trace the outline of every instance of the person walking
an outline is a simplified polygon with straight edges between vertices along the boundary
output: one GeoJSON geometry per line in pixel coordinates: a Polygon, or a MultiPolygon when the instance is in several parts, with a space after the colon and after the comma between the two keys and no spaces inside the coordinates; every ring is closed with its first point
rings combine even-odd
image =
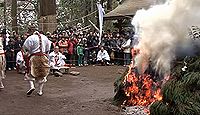
{"type": "Polygon", "coordinates": [[[23,48],[25,52],[26,56],[26,66],[27,68],[25,76],[25,80],[27,80],[30,86],[30,88],[27,93],[28,96],[32,94],[32,93],[35,89],[35,82],[38,83],[39,87],[37,94],[40,96],[44,95],[43,94],[43,88],[44,84],[47,80],[47,77],[49,73],[50,69],[49,63],[48,54],[50,50],[50,45],[51,43],[48,38],[44,35],[38,32],[35,27],[30,27],[29,30],[30,34],[31,33],[33,34],[27,38],[24,43],[23,48]],[[27,58],[28,55],[28,60],[27,58]]]}

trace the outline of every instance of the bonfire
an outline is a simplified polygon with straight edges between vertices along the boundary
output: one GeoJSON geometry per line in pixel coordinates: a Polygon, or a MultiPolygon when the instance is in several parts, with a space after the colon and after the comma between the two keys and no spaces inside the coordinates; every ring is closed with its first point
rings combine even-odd
{"type": "Polygon", "coordinates": [[[130,107],[132,106],[137,108],[136,111],[140,112],[141,110],[145,112],[147,114],[149,114],[149,105],[156,101],[162,100],[162,98],[160,86],[160,82],[156,82],[153,78],[154,76],[149,73],[146,72],[140,75],[136,66],[135,68],[133,64],[130,64],[130,65],[122,76],[117,79],[114,85],[115,85],[115,88],[116,94],[114,98],[114,104],[115,104],[124,108],[125,107],[130,107]]]}
{"type": "Polygon", "coordinates": [[[138,60],[137,64],[132,65],[126,70],[124,74],[115,81],[115,88],[116,94],[114,98],[114,104],[119,105],[123,107],[132,106],[134,107],[141,106],[151,110],[146,112],[147,114],[156,115],[199,115],[200,113],[200,51],[200,30],[199,26],[200,22],[200,12],[198,12],[200,8],[200,0],[168,0],[165,4],[156,5],[146,10],[144,9],[137,11],[132,21],[137,38],[139,43],[138,47],[141,51],[141,55],[138,60]],[[142,61],[146,61],[145,68],[141,68],[143,64],[142,61]],[[168,79],[162,79],[166,77],[168,79]]]}

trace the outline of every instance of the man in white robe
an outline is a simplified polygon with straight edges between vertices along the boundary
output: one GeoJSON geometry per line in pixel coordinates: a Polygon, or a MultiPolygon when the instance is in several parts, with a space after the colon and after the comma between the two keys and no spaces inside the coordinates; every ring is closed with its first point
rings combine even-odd
{"type": "Polygon", "coordinates": [[[47,80],[46,77],[48,76],[49,72],[50,69],[49,64],[48,54],[50,50],[50,45],[51,43],[48,38],[44,35],[34,30],[36,29],[34,27],[29,30],[33,33],[33,34],[26,39],[23,46],[24,49],[29,55],[27,60],[26,58],[26,62],[27,72],[25,75],[26,78],[24,79],[28,80],[30,87],[30,88],[27,93],[27,95],[31,95],[32,93],[35,89],[35,82],[38,83],[39,88],[37,93],[39,96],[43,95],[43,88],[44,84],[47,80]]]}
{"type": "Polygon", "coordinates": [[[110,57],[108,53],[104,48],[105,47],[101,47],[101,48],[97,55],[97,62],[101,64],[102,65],[109,65],[110,57]]]}
{"type": "Polygon", "coordinates": [[[52,70],[54,75],[57,76],[62,76],[62,74],[59,70],[61,69],[59,68],[65,65],[65,61],[64,61],[66,58],[63,54],[59,52],[59,47],[57,46],[55,46],[54,51],[49,54],[50,65],[51,69],[52,70]]]}

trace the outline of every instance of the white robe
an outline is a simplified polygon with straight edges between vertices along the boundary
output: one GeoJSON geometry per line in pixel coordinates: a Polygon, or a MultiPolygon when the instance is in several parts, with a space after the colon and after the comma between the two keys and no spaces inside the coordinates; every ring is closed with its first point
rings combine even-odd
{"type": "Polygon", "coordinates": [[[64,59],[66,59],[66,57],[60,53],[61,52],[55,53],[54,51],[49,54],[50,65],[51,69],[58,69],[59,71],[60,67],[61,67],[65,65],[65,63],[64,59]]]}
{"type": "MultiPolygon", "coordinates": [[[[40,52],[40,48],[39,39],[38,35],[32,34],[34,35],[29,36],[25,41],[23,47],[28,50],[28,53],[31,54],[40,52]]],[[[50,41],[45,35],[41,34],[39,35],[41,35],[42,43],[42,52],[45,53],[50,51],[50,47],[51,43],[50,41]]]]}
{"type": "Polygon", "coordinates": [[[97,61],[100,61],[104,59],[108,61],[110,61],[110,57],[106,50],[103,51],[103,52],[100,50],[97,55],[97,61]]]}

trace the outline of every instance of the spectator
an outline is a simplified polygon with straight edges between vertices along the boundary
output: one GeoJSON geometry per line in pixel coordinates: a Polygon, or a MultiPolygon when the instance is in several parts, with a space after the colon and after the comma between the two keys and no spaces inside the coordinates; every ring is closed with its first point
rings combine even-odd
{"type": "Polygon", "coordinates": [[[131,40],[127,34],[125,37],[126,41],[122,46],[124,54],[124,66],[126,66],[130,64],[131,60],[131,49],[130,48],[131,40]]]}
{"type": "Polygon", "coordinates": [[[15,69],[15,57],[14,50],[15,52],[14,47],[14,41],[12,38],[8,43],[8,45],[6,47],[6,62],[7,66],[6,64],[6,69],[9,70],[15,69]]]}
{"type": "Polygon", "coordinates": [[[112,64],[116,64],[117,59],[116,61],[116,55],[119,55],[115,53],[117,49],[117,42],[116,38],[111,35],[110,45],[111,47],[110,46],[111,51],[110,58],[111,58],[111,62],[112,64]]]}
{"type": "Polygon", "coordinates": [[[84,66],[87,66],[89,62],[89,49],[87,45],[87,39],[85,38],[83,38],[83,42],[84,52],[83,50],[84,54],[84,58],[83,60],[84,62],[84,66]]]}
{"type": "Polygon", "coordinates": [[[65,55],[66,55],[67,51],[68,43],[67,39],[63,36],[62,36],[60,41],[58,43],[60,50],[61,53],[65,55]]]}
{"type": "MultiPolygon", "coordinates": [[[[51,45],[50,52],[54,51],[54,48],[57,46],[59,46],[56,35],[52,36],[51,42],[52,41],[51,45]]],[[[60,43],[61,48],[62,47],[62,43],[60,43]]]]}
{"type": "MultiPolygon", "coordinates": [[[[14,59],[16,59],[17,53],[21,51],[21,47],[23,46],[23,42],[20,37],[19,35],[14,36],[17,37],[15,39],[14,46],[14,50],[15,48],[14,53],[14,59]]],[[[16,63],[16,60],[15,61],[16,63]]],[[[15,63],[15,65],[16,65],[16,64],[15,63]]]]}
{"type": "Polygon", "coordinates": [[[76,50],[75,49],[77,42],[76,38],[72,37],[68,42],[68,54],[69,58],[68,56],[69,64],[70,64],[74,66],[75,66],[75,54],[76,50]],[[74,50],[75,50],[75,51],[74,52],[74,50]]]}
{"type": "Polygon", "coordinates": [[[100,50],[97,55],[97,60],[98,64],[105,65],[109,65],[110,58],[107,51],[103,49],[105,48],[103,47],[101,47],[100,50]]]}
{"type": "Polygon", "coordinates": [[[78,44],[77,48],[78,62],[78,66],[83,66],[83,55],[84,57],[83,50],[83,44],[78,44]]]}
{"type": "Polygon", "coordinates": [[[73,48],[72,62],[72,66],[73,64],[75,66],[77,63],[78,58],[77,53],[77,49],[78,39],[78,35],[76,34],[74,34],[71,40],[72,40],[73,48]]]}
{"type": "Polygon", "coordinates": [[[123,55],[125,54],[123,54],[122,45],[125,41],[123,36],[118,33],[117,36],[117,48],[115,54],[115,58],[116,56],[117,62],[115,62],[119,65],[124,65],[123,59],[124,59],[123,55]]]}

